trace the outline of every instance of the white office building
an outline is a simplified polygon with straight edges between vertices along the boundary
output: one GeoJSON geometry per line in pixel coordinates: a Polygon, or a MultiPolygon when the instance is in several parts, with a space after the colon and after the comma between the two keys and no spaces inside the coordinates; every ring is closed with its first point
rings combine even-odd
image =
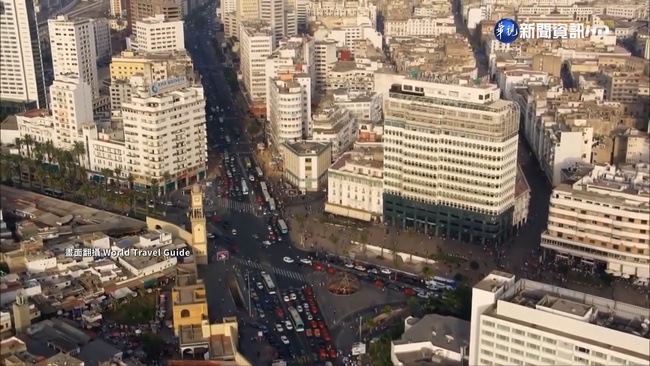
{"type": "Polygon", "coordinates": [[[151,185],[154,179],[171,189],[190,184],[205,177],[207,158],[207,141],[204,91],[202,87],[188,87],[186,77],[178,77],[173,79],[155,83],[148,87],[141,87],[134,91],[129,102],[122,103],[122,112],[124,128],[124,142],[126,150],[126,174],[131,174],[135,179],[136,186],[145,187],[151,185]],[[169,182],[162,182],[166,172],[171,176],[169,182]]]}
{"type": "Polygon", "coordinates": [[[494,271],[473,287],[472,296],[469,365],[631,365],[647,365],[650,347],[649,331],[650,327],[650,309],[642,307],[525,279],[516,279],[512,274],[494,271]]]}
{"type": "Polygon", "coordinates": [[[136,50],[147,53],[165,53],[184,50],[184,31],[183,26],[184,22],[179,20],[169,21],[165,20],[165,15],[160,14],[135,22],[133,29],[133,38],[131,41],[131,47],[136,50]]]}
{"type": "Polygon", "coordinates": [[[317,89],[321,89],[325,87],[327,77],[329,70],[336,61],[338,61],[337,50],[337,42],[334,40],[321,40],[314,43],[315,56],[314,60],[315,64],[315,86],[317,89]]]}
{"type": "Polygon", "coordinates": [[[69,19],[66,15],[62,15],[48,21],[48,26],[54,74],[55,78],[59,76],[72,73],[76,74],[91,87],[93,99],[99,97],[99,87],[97,75],[97,59],[94,30],[93,22],[89,19],[69,19]]]}
{"type": "Polygon", "coordinates": [[[2,54],[0,61],[0,111],[10,113],[37,108],[47,108],[47,103],[39,36],[33,0],[1,0],[0,24],[2,24],[2,35],[0,39],[0,47],[2,54]]]}
{"type": "Polygon", "coordinates": [[[325,18],[329,17],[336,18],[347,18],[368,17],[372,22],[372,27],[376,29],[377,17],[378,10],[376,5],[367,0],[361,0],[357,1],[353,0],[327,0],[323,1],[311,1],[308,10],[308,15],[314,19],[325,18]]]}
{"type": "Polygon", "coordinates": [[[381,94],[373,91],[356,91],[343,88],[334,91],[332,94],[334,104],[350,111],[357,121],[362,122],[362,121],[376,123],[382,122],[383,116],[383,102],[381,94]]]}
{"type": "Polygon", "coordinates": [[[276,78],[269,80],[269,97],[267,101],[267,107],[270,132],[270,140],[275,144],[281,144],[285,142],[293,142],[301,140],[308,136],[310,126],[311,106],[311,77],[307,74],[286,74],[276,78]]]}
{"type": "Polygon", "coordinates": [[[311,139],[315,141],[319,141],[330,142],[332,146],[332,159],[335,160],[343,153],[350,149],[356,140],[358,133],[358,126],[357,121],[353,114],[348,110],[334,104],[331,104],[314,112],[312,116],[311,139]]]}
{"type": "Polygon", "coordinates": [[[112,49],[110,29],[110,23],[108,19],[104,18],[100,18],[96,19],[91,19],[94,28],[95,44],[97,62],[101,64],[105,64],[109,62],[112,56],[112,49]]]}
{"type": "Polygon", "coordinates": [[[246,90],[253,102],[265,102],[267,91],[266,60],[269,55],[273,52],[274,44],[274,33],[267,22],[259,21],[245,21],[241,23],[241,37],[240,42],[241,52],[240,71],[242,75],[243,83],[246,90]]]}
{"type": "Polygon", "coordinates": [[[297,26],[296,15],[292,6],[292,2],[283,0],[264,0],[259,2],[259,19],[268,23],[274,34],[274,39],[276,43],[283,38],[297,35],[297,26]]]}
{"type": "MultiPolygon", "coordinates": [[[[313,80],[315,76],[315,41],[306,35],[305,37],[291,37],[285,38],[280,41],[278,46],[266,60],[265,72],[267,79],[274,78],[280,75],[287,74],[308,74],[313,80]]],[[[313,94],[315,87],[313,82],[311,93],[313,94]]]]}
{"type": "Polygon", "coordinates": [[[78,141],[84,124],[91,124],[94,122],[93,113],[92,92],[90,86],[75,73],[59,75],[50,88],[50,92],[52,116],[56,133],[56,139],[53,144],[59,148],[68,149],[72,149],[76,141],[78,141]]]}
{"type": "Polygon", "coordinates": [[[328,170],[328,179],[327,202],[325,206],[325,211],[333,214],[352,218],[364,221],[381,220],[383,212],[383,151],[381,147],[373,147],[371,148],[357,148],[340,156],[328,170]]]}
{"type": "MultiPolygon", "coordinates": [[[[650,191],[650,170],[647,164],[639,164],[620,167],[597,165],[592,170],[572,184],[561,184],[554,189],[549,205],[548,228],[541,236],[541,247],[562,258],[576,260],[594,265],[603,265],[606,271],[614,276],[633,277],[642,282],[650,281],[650,242],[649,235],[650,207],[649,203],[650,191]]],[[[580,173],[567,169],[568,178],[580,173]]]]}
{"type": "Polygon", "coordinates": [[[516,183],[519,114],[519,107],[514,103],[500,99],[500,91],[496,85],[486,84],[471,86],[438,83],[407,78],[403,78],[400,84],[391,84],[385,106],[384,139],[384,219],[391,224],[457,240],[480,243],[503,242],[512,234],[516,183]]]}
{"type": "Polygon", "coordinates": [[[389,20],[385,22],[384,37],[389,40],[392,37],[414,36],[427,37],[435,37],[444,34],[456,34],[456,29],[453,17],[438,18],[434,17],[412,17],[407,19],[389,20]]]}

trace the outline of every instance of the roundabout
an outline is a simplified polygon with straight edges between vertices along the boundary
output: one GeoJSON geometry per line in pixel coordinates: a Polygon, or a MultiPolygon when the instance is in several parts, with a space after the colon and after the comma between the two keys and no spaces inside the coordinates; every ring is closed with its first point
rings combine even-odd
{"type": "Polygon", "coordinates": [[[330,293],[337,295],[351,295],[356,293],[361,289],[361,285],[357,277],[349,273],[344,272],[340,272],[335,275],[331,277],[327,280],[327,288],[330,293]]]}

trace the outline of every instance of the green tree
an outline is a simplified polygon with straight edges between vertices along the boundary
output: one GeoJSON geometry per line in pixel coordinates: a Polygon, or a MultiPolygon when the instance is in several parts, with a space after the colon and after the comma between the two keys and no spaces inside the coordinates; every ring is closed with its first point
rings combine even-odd
{"type": "Polygon", "coordinates": [[[425,279],[429,279],[432,277],[433,273],[432,269],[430,267],[426,266],[423,266],[421,270],[421,276],[425,279]]]}
{"type": "Polygon", "coordinates": [[[393,310],[393,309],[390,305],[386,305],[383,310],[384,314],[387,314],[385,315],[390,316],[392,314],[393,310]]]}
{"type": "Polygon", "coordinates": [[[469,265],[470,267],[470,269],[474,270],[478,270],[480,266],[478,262],[474,260],[472,260],[469,265]]]}
{"type": "Polygon", "coordinates": [[[159,359],[163,351],[164,346],[164,342],[162,338],[156,334],[150,333],[146,333],[142,338],[142,342],[143,350],[149,358],[154,359],[159,359]]]}

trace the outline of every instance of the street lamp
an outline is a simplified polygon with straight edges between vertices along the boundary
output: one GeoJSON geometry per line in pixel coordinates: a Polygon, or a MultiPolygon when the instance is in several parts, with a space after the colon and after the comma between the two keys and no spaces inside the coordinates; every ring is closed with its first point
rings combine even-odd
{"type": "Polygon", "coordinates": [[[250,272],[247,268],[246,272],[247,288],[248,298],[248,302],[249,316],[252,317],[251,297],[250,278],[250,272]]]}

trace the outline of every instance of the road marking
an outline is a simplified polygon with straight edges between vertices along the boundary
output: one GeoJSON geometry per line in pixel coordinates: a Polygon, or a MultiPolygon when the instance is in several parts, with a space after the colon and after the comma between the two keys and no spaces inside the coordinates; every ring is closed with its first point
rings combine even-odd
{"type": "Polygon", "coordinates": [[[269,265],[263,265],[259,263],[252,261],[246,260],[238,257],[234,257],[235,261],[245,266],[256,269],[261,270],[280,276],[286,277],[300,281],[304,282],[308,282],[307,278],[303,274],[293,271],[272,267],[269,265]]]}
{"type": "Polygon", "coordinates": [[[236,201],[229,199],[221,197],[217,197],[212,200],[213,204],[208,206],[224,207],[232,210],[244,212],[254,213],[255,211],[254,207],[249,203],[236,201]]]}

